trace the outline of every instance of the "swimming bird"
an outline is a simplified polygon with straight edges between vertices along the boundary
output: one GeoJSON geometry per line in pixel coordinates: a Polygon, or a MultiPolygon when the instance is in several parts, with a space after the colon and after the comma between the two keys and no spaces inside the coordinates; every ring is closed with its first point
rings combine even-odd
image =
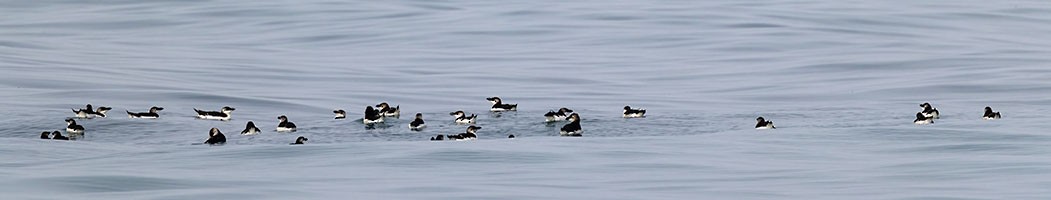
{"type": "Polygon", "coordinates": [[[219,129],[213,127],[209,132],[209,138],[204,142],[205,144],[214,145],[219,145],[224,144],[226,143],[226,139],[225,135],[221,133],[219,129]]]}
{"type": "Polygon", "coordinates": [[[463,111],[454,111],[456,112],[451,112],[450,115],[455,117],[455,122],[458,124],[472,124],[476,123],[477,115],[475,114],[470,115],[472,116],[466,116],[465,112],[463,111]]]}
{"type": "Polygon", "coordinates": [[[363,123],[365,124],[369,124],[380,123],[384,122],[384,119],[382,115],[379,111],[379,110],[375,109],[371,106],[367,106],[365,110],[365,115],[363,119],[363,123]]]}
{"type": "Polygon", "coordinates": [[[62,135],[61,134],[59,131],[55,131],[53,132],[52,133],[52,139],[55,140],[70,140],[70,138],[62,135]]]}
{"type": "Polygon", "coordinates": [[[919,125],[928,124],[933,124],[934,122],[934,117],[926,115],[923,113],[922,112],[918,112],[916,115],[916,119],[914,121],[915,124],[921,124],[919,125]]]}
{"type": "Polygon", "coordinates": [[[40,138],[41,139],[51,139],[50,136],[51,132],[45,131],[41,133],[40,138]]]}
{"type": "Polygon", "coordinates": [[[255,126],[254,122],[250,121],[248,121],[245,128],[241,133],[243,135],[254,135],[262,132],[261,131],[258,127],[255,126]]]}
{"type": "Polygon", "coordinates": [[[924,109],[920,112],[928,117],[930,117],[936,119],[940,118],[940,114],[938,110],[933,107],[930,103],[926,102],[919,105],[924,109]]]}
{"type": "Polygon", "coordinates": [[[138,113],[133,113],[129,111],[126,110],[127,114],[128,114],[129,118],[138,118],[151,119],[155,119],[159,117],[158,111],[164,110],[162,109],[164,108],[155,106],[150,108],[148,112],[138,113]]]}
{"type": "Polygon", "coordinates": [[[231,119],[231,113],[236,109],[234,108],[226,106],[225,106],[219,111],[204,111],[194,108],[194,111],[198,114],[197,118],[204,119],[211,119],[216,120],[227,121],[231,119]]]}
{"type": "Polygon", "coordinates": [[[85,129],[84,128],[83,126],[77,124],[75,120],[71,118],[64,120],[66,121],[68,126],[67,127],[66,129],[67,133],[72,134],[83,134],[85,129]]]}
{"type": "Polygon", "coordinates": [[[380,104],[376,105],[376,107],[379,111],[382,116],[387,117],[399,117],[400,115],[400,105],[398,105],[398,106],[391,108],[387,102],[381,102],[380,104]]]}
{"type": "Polygon", "coordinates": [[[346,112],[344,110],[340,109],[332,112],[335,114],[335,119],[342,119],[346,118],[346,112]]]}
{"type": "Polygon", "coordinates": [[[283,115],[282,115],[278,117],[279,121],[277,128],[276,127],[277,132],[295,132],[297,127],[296,126],[293,122],[288,121],[287,117],[283,115]]]}
{"type": "Polygon", "coordinates": [[[646,110],[644,109],[633,109],[629,106],[625,106],[624,108],[623,115],[624,118],[637,118],[644,117],[646,110]]]}
{"type": "Polygon", "coordinates": [[[93,116],[94,110],[92,105],[87,103],[86,108],[79,109],[70,109],[75,113],[75,117],[80,118],[88,118],[93,116]]]}
{"type": "Polygon", "coordinates": [[[299,136],[294,143],[290,143],[290,145],[300,145],[305,144],[306,140],[307,142],[308,140],[309,139],[303,136],[299,136]]]}
{"type": "Polygon", "coordinates": [[[107,112],[113,109],[110,107],[101,106],[94,110],[92,110],[92,105],[87,103],[86,108],[78,110],[76,109],[72,109],[75,114],[76,118],[88,118],[101,117],[105,118],[106,116],[106,112],[107,112]]]}
{"type": "Polygon", "coordinates": [[[570,121],[570,122],[562,127],[560,130],[560,135],[563,136],[567,136],[578,137],[582,136],[582,132],[583,132],[581,127],[580,122],[581,121],[579,116],[577,113],[573,113],[566,119],[570,121]]]}
{"type": "Polygon", "coordinates": [[[992,108],[987,106],[986,108],[985,106],[985,112],[983,115],[983,119],[988,120],[992,120],[999,119],[1001,118],[1001,114],[998,112],[993,112],[992,108]]]}
{"type": "Polygon", "coordinates": [[[564,108],[560,108],[557,112],[555,111],[550,111],[544,115],[546,119],[545,122],[549,122],[562,121],[566,120],[566,119],[569,115],[573,113],[573,110],[563,107],[564,108]]]}
{"type": "Polygon", "coordinates": [[[759,117],[756,119],[757,123],[754,129],[776,129],[776,127],[774,127],[774,123],[771,121],[764,120],[766,119],[762,117],[759,117]]]}
{"type": "Polygon", "coordinates": [[[516,111],[517,109],[517,104],[503,104],[501,98],[495,96],[493,97],[485,98],[492,104],[493,104],[490,110],[490,111],[495,112],[512,111],[516,111]]]}
{"type": "Polygon", "coordinates": [[[431,141],[440,141],[444,140],[444,135],[439,134],[435,136],[430,138],[431,141]]]}
{"type": "Polygon", "coordinates": [[[477,135],[476,134],[477,130],[481,129],[482,127],[475,126],[471,125],[473,126],[468,127],[464,133],[462,133],[451,135],[446,135],[446,137],[450,140],[455,140],[459,141],[466,140],[472,140],[477,139],[477,135]]]}
{"type": "Polygon", "coordinates": [[[425,122],[424,122],[422,113],[416,113],[414,121],[410,122],[409,126],[410,130],[415,131],[419,131],[423,130],[426,126],[425,122]]]}
{"type": "Polygon", "coordinates": [[[514,139],[515,137],[515,135],[511,134],[507,137],[510,139],[514,139]]]}

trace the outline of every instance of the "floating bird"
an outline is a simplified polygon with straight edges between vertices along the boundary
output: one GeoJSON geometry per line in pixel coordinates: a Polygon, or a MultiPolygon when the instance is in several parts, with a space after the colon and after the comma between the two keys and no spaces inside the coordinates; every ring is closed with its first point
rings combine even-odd
{"type": "Polygon", "coordinates": [[[66,129],[67,133],[72,134],[83,134],[85,130],[83,126],[77,124],[75,120],[71,118],[65,120],[67,123],[67,127],[66,129]]]}
{"type": "Polygon", "coordinates": [[[430,138],[431,141],[440,141],[444,140],[444,135],[439,134],[435,136],[430,138]]]}
{"type": "Polygon", "coordinates": [[[928,124],[933,124],[934,122],[934,117],[932,116],[927,115],[921,112],[919,112],[916,114],[916,118],[914,121],[915,124],[921,124],[919,125],[928,124]]]}
{"type": "Polygon", "coordinates": [[[133,113],[129,111],[126,110],[127,114],[128,114],[129,118],[138,118],[151,119],[155,119],[159,118],[158,110],[159,111],[164,110],[162,109],[164,108],[155,106],[150,108],[148,112],[138,113],[133,113]]]}
{"type": "Polygon", "coordinates": [[[564,108],[560,108],[557,112],[555,111],[550,111],[544,115],[546,119],[545,122],[549,122],[564,121],[569,115],[573,113],[573,110],[563,107],[564,108]]]}
{"type": "Polygon", "coordinates": [[[470,115],[472,116],[467,116],[465,112],[463,111],[454,111],[456,112],[451,112],[450,115],[455,117],[455,122],[458,124],[472,124],[476,123],[477,115],[475,114],[470,115]]]}
{"type": "Polygon", "coordinates": [[[774,123],[772,121],[768,121],[766,120],[762,117],[759,117],[756,119],[757,123],[755,127],[757,129],[776,129],[776,127],[774,127],[774,123]]]}
{"type": "Polygon", "coordinates": [[[226,139],[225,135],[221,133],[219,129],[213,127],[209,132],[209,138],[204,142],[205,144],[214,145],[219,145],[224,144],[226,143],[226,139]]]}
{"type": "Polygon", "coordinates": [[[376,108],[379,109],[380,114],[385,117],[399,117],[400,115],[400,106],[401,105],[391,108],[387,102],[381,102],[380,104],[376,105],[376,108]]]}
{"type": "Polygon", "coordinates": [[[277,132],[295,132],[296,130],[296,125],[288,120],[286,116],[283,115],[278,117],[279,121],[277,128],[276,127],[277,132]]]}
{"type": "Polygon", "coordinates": [[[209,119],[216,120],[227,121],[231,119],[231,114],[235,109],[231,107],[225,106],[219,111],[204,111],[194,108],[195,112],[198,114],[197,118],[204,119],[209,119]]]}
{"type": "Polygon", "coordinates": [[[510,139],[514,139],[515,137],[515,135],[511,134],[507,137],[510,139]]]}
{"type": "Polygon", "coordinates": [[[303,136],[299,136],[294,143],[290,143],[290,145],[300,145],[305,144],[306,140],[307,142],[308,140],[309,139],[303,136]]]}
{"type": "Polygon", "coordinates": [[[245,128],[241,133],[243,135],[257,135],[255,134],[261,133],[261,131],[252,121],[248,121],[245,128]]]}
{"type": "Polygon", "coordinates": [[[52,132],[52,139],[55,140],[69,140],[71,139],[67,137],[62,135],[61,134],[59,131],[56,131],[52,132]]]}
{"type": "Polygon", "coordinates": [[[110,107],[105,107],[103,106],[98,108],[94,110],[92,110],[92,105],[87,103],[86,108],[78,110],[76,109],[72,109],[75,114],[76,118],[88,118],[101,117],[105,118],[106,116],[106,112],[107,112],[113,109],[110,107]]]}
{"type": "Polygon", "coordinates": [[[50,136],[51,132],[45,131],[41,133],[40,138],[41,139],[51,139],[50,136]]]}
{"type": "Polygon", "coordinates": [[[416,113],[414,121],[410,122],[409,126],[410,130],[415,131],[419,131],[423,130],[426,126],[425,122],[424,122],[422,113],[416,113]]]}
{"type": "Polygon", "coordinates": [[[988,120],[992,120],[999,119],[1001,118],[1001,114],[998,112],[993,112],[992,108],[987,106],[986,108],[985,106],[985,112],[983,115],[983,119],[988,120]]]}
{"type": "Polygon", "coordinates": [[[930,117],[934,119],[936,119],[940,118],[940,114],[938,110],[933,107],[930,103],[926,102],[919,105],[924,109],[920,112],[928,117],[930,117]]]}
{"type": "Polygon", "coordinates": [[[375,109],[371,106],[367,106],[366,110],[365,111],[365,115],[363,119],[363,123],[365,124],[369,124],[380,123],[384,122],[384,119],[382,115],[379,111],[375,109]]]}
{"type": "Polygon", "coordinates": [[[450,140],[455,140],[459,141],[466,140],[473,140],[477,139],[476,131],[480,129],[481,129],[481,127],[475,126],[471,125],[473,126],[468,127],[464,133],[461,133],[453,135],[446,135],[446,137],[450,140]]]}
{"type": "Polygon", "coordinates": [[[336,110],[332,112],[335,114],[335,119],[345,119],[346,117],[346,112],[344,110],[340,109],[341,110],[336,110]]]}
{"type": "Polygon", "coordinates": [[[563,136],[567,136],[578,137],[582,136],[582,132],[583,132],[580,124],[581,122],[579,115],[577,113],[573,113],[566,119],[570,121],[570,122],[562,127],[560,130],[560,135],[563,136]]]}
{"type": "Polygon", "coordinates": [[[516,111],[517,109],[517,104],[503,104],[501,99],[498,97],[494,96],[494,97],[485,98],[492,104],[493,104],[490,110],[491,111],[495,112],[512,111],[516,111]]]}
{"type": "Polygon", "coordinates": [[[644,117],[646,110],[644,109],[633,109],[629,106],[625,106],[624,108],[623,115],[624,118],[637,118],[644,117]]]}

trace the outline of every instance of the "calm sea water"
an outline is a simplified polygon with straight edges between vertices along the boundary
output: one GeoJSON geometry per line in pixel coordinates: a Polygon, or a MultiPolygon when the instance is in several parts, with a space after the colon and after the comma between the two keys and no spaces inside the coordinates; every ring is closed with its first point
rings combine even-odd
{"type": "Polygon", "coordinates": [[[244,1],[4,1],[0,3],[0,111],[0,191],[4,199],[1041,199],[1051,198],[1051,137],[1046,113],[1051,109],[1051,3],[1043,1],[609,1],[244,1]],[[63,129],[70,110],[88,105],[115,107],[108,118],[79,120],[87,129],[86,137],[72,142],[35,139],[41,131],[63,129]],[[557,138],[560,123],[543,124],[543,112],[565,106],[582,113],[585,138],[557,138]],[[429,142],[428,137],[464,131],[446,114],[457,109],[479,114],[479,140],[468,142],[429,142]],[[401,106],[404,116],[372,130],[357,122],[364,107],[384,101],[401,106]],[[944,114],[933,126],[911,125],[919,103],[930,101],[944,114]],[[223,106],[238,108],[230,122],[195,120],[192,109],[216,110],[223,106]],[[487,112],[489,95],[520,104],[518,112],[496,114],[487,112]],[[230,142],[223,146],[190,145],[204,140],[210,127],[222,128],[230,142]],[[127,119],[123,111],[143,112],[152,105],[166,108],[157,120],[127,119]],[[279,115],[287,115],[301,127],[297,133],[273,133],[279,115]],[[405,127],[415,112],[423,113],[431,126],[423,132],[411,132],[405,127]],[[624,104],[649,109],[648,118],[624,119],[618,115],[624,104]],[[776,121],[779,130],[751,130],[757,115],[776,121]],[[249,119],[266,131],[253,137],[237,134],[249,119]],[[980,120],[984,105],[1003,112],[1003,121],[980,120]],[[350,111],[348,120],[332,120],[334,108],[350,111]],[[287,146],[299,135],[311,138],[307,146],[287,146]]]}

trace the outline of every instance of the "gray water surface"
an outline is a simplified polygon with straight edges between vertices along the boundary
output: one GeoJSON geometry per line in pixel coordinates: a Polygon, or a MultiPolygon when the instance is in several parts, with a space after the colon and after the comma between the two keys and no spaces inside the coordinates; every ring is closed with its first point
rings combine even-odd
{"type": "Polygon", "coordinates": [[[1051,3],[1042,1],[571,1],[212,1],[103,1],[0,1],[0,107],[5,116],[0,127],[0,191],[6,199],[30,199],[1046,199],[1051,192],[1047,114],[1051,105],[1051,3]],[[36,140],[40,132],[63,129],[71,110],[89,104],[114,107],[107,118],[78,120],[88,131],[78,142],[36,140]],[[429,142],[427,137],[464,131],[447,113],[458,110],[479,114],[479,140],[468,142],[429,142]],[[544,124],[542,114],[563,106],[581,113],[585,138],[557,138],[562,123],[544,124]],[[359,122],[363,107],[385,101],[402,107],[403,116],[371,130],[359,122]],[[921,102],[932,102],[944,115],[931,126],[911,125],[921,102]],[[223,106],[237,107],[230,122],[196,120],[192,109],[216,110],[223,106]],[[520,105],[518,112],[490,113],[485,98],[493,95],[520,105]],[[221,128],[230,141],[224,146],[191,145],[203,141],[211,127],[221,128]],[[166,107],[158,120],[126,119],[123,111],[143,112],[151,106],[166,107]],[[274,133],[278,115],[286,115],[301,128],[296,133],[274,133]],[[619,114],[624,104],[649,110],[647,118],[623,119],[619,114]],[[411,132],[405,126],[420,111],[431,126],[423,132],[411,132]],[[757,115],[776,121],[778,130],[752,131],[757,115]],[[254,121],[265,132],[255,136],[238,135],[247,121],[254,121]],[[980,117],[986,105],[1003,113],[1004,120],[983,121],[980,117]],[[348,120],[332,120],[334,108],[349,111],[348,120]],[[299,135],[311,138],[307,146],[287,146],[299,135]]]}

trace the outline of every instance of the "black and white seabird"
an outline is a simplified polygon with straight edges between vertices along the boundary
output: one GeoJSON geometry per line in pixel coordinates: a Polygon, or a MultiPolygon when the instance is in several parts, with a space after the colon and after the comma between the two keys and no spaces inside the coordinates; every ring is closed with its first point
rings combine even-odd
{"type": "Polygon", "coordinates": [[[474,125],[467,127],[466,132],[452,135],[446,135],[446,137],[450,140],[455,140],[459,141],[466,140],[473,140],[477,139],[476,131],[482,128],[474,125]]]}
{"type": "Polygon", "coordinates": [[[440,141],[444,140],[444,135],[439,134],[435,136],[430,138],[431,141],[440,141]]]}
{"type": "Polygon", "coordinates": [[[476,123],[477,115],[475,114],[470,115],[472,116],[467,116],[465,112],[463,111],[456,111],[449,114],[454,117],[455,117],[455,123],[460,124],[472,124],[476,123]]]}
{"type": "Polygon", "coordinates": [[[929,102],[926,102],[919,105],[924,109],[920,112],[928,117],[930,117],[934,119],[938,119],[940,118],[940,114],[938,110],[933,107],[929,102]]]}
{"type": "Polygon", "coordinates": [[[510,139],[512,139],[516,138],[515,135],[511,134],[507,137],[510,139]]]}
{"type": "Polygon", "coordinates": [[[243,135],[253,135],[261,133],[261,131],[252,121],[248,121],[245,128],[241,133],[243,135]]]}
{"type": "Polygon", "coordinates": [[[400,115],[400,105],[399,105],[395,107],[390,107],[390,105],[386,102],[381,102],[380,104],[376,105],[376,107],[379,111],[382,116],[387,117],[399,117],[400,115]]]}
{"type": "Polygon", "coordinates": [[[110,107],[106,107],[102,106],[97,108],[93,110],[91,104],[86,104],[86,108],[78,110],[76,109],[72,109],[72,110],[77,118],[88,118],[101,117],[105,118],[106,116],[106,112],[107,112],[113,109],[110,107]]]}
{"type": "Polygon", "coordinates": [[[516,111],[517,109],[517,104],[503,104],[501,98],[495,96],[493,97],[486,98],[492,105],[490,111],[495,112],[512,111],[516,111]]]}
{"type": "Polygon", "coordinates": [[[204,119],[211,119],[216,120],[227,121],[231,119],[231,113],[236,109],[234,108],[226,106],[225,106],[220,110],[222,111],[205,111],[199,110],[195,108],[193,109],[198,113],[197,118],[204,119]]]}
{"type": "Polygon", "coordinates": [[[624,118],[637,118],[644,117],[646,110],[644,109],[633,109],[629,106],[625,106],[624,108],[623,115],[624,118]]]}
{"type": "Polygon", "coordinates": [[[225,135],[221,133],[219,129],[213,127],[209,132],[209,138],[204,142],[205,144],[214,145],[219,145],[224,144],[226,143],[226,139],[225,135]]]}
{"type": "Polygon", "coordinates": [[[564,108],[560,108],[557,112],[555,111],[550,111],[544,115],[546,119],[545,118],[545,122],[549,122],[564,121],[569,115],[573,113],[573,110],[563,107],[564,108]]]}
{"type": "Polygon", "coordinates": [[[55,140],[70,140],[70,138],[62,135],[61,134],[59,131],[53,131],[52,134],[52,139],[55,140]]]}
{"type": "Polygon", "coordinates": [[[290,145],[300,145],[305,144],[306,140],[307,142],[308,140],[309,139],[303,136],[299,136],[294,143],[290,143],[290,145]]]}
{"type": "Polygon", "coordinates": [[[52,139],[50,138],[51,132],[45,131],[41,133],[40,138],[41,139],[52,139]]]}
{"type": "Polygon", "coordinates": [[[363,121],[364,124],[369,124],[380,123],[384,122],[384,119],[382,115],[379,111],[379,110],[375,109],[371,106],[367,106],[365,110],[363,121]]]}
{"type": "Polygon", "coordinates": [[[768,121],[764,118],[763,117],[759,117],[756,119],[757,123],[754,129],[776,129],[775,125],[774,127],[774,122],[770,121],[768,121]]]}
{"type": "Polygon", "coordinates": [[[66,119],[67,125],[68,125],[66,129],[67,133],[72,134],[83,134],[85,129],[84,128],[83,126],[77,124],[75,120],[71,118],[70,119],[66,119]]]}
{"type": "Polygon", "coordinates": [[[992,120],[999,119],[1001,118],[1001,114],[998,112],[993,112],[992,108],[987,106],[986,108],[985,106],[985,112],[983,115],[983,119],[988,120],[992,120]]]}
{"type": "Polygon", "coordinates": [[[422,113],[416,113],[414,121],[410,122],[411,123],[407,126],[413,131],[419,131],[423,130],[426,126],[425,122],[424,122],[422,113]]]}
{"type": "Polygon", "coordinates": [[[296,125],[292,122],[288,121],[287,117],[283,115],[282,115],[278,117],[279,121],[279,123],[276,129],[277,132],[295,132],[296,130],[296,125]]]}
{"type": "Polygon", "coordinates": [[[162,109],[164,108],[155,106],[150,108],[148,112],[136,113],[131,112],[126,110],[127,114],[128,114],[129,118],[138,118],[151,119],[155,119],[159,118],[158,110],[159,111],[164,110],[162,109]]]}
{"type": "Polygon", "coordinates": [[[921,124],[919,125],[928,124],[933,124],[934,122],[934,117],[927,115],[922,112],[918,112],[916,115],[916,119],[914,120],[914,124],[921,124]]]}
{"type": "Polygon", "coordinates": [[[334,110],[333,112],[335,115],[335,119],[345,119],[346,117],[346,112],[344,110],[340,109],[341,110],[334,110]]]}
{"type": "Polygon", "coordinates": [[[562,127],[560,130],[560,135],[563,136],[567,136],[578,137],[582,136],[583,131],[582,130],[580,123],[581,119],[577,113],[573,113],[566,119],[570,121],[570,122],[562,127]]]}

